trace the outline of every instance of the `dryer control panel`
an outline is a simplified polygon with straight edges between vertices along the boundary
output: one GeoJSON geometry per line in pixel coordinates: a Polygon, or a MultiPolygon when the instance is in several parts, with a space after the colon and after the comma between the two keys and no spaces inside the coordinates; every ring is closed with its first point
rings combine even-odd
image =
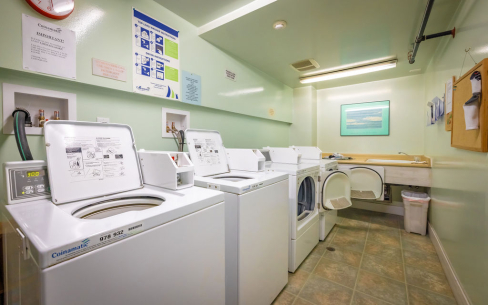
{"type": "Polygon", "coordinates": [[[48,176],[47,166],[44,161],[24,161],[22,162],[8,162],[4,164],[4,168],[7,179],[7,200],[9,204],[13,204],[50,197],[50,188],[48,176]]]}

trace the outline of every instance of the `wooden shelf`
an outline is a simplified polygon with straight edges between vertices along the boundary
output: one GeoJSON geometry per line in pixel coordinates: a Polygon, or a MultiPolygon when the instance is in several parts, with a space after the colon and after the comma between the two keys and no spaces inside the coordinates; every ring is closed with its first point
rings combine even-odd
{"type": "Polygon", "coordinates": [[[454,83],[452,123],[451,146],[462,149],[480,152],[488,152],[488,58],[482,61],[475,66],[461,77],[454,83]],[[470,130],[466,130],[466,125],[463,106],[473,95],[470,77],[474,71],[480,71],[482,78],[482,83],[481,100],[479,112],[479,129],[470,130]]]}

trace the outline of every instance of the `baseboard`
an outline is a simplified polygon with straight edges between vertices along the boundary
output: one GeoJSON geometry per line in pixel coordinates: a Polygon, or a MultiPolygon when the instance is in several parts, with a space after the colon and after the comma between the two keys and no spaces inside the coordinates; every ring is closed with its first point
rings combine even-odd
{"type": "Polygon", "coordinates": [[[404,207],[400,206],[388,205],[379,203],[375,203],[366,201],[352,200],[352,207],[354,208],[379,212],[398,215],[403,216],[404,214],[404,207]]]}
{"type": "Polygon", "coordinates": [[[428,232],[431,240],[435,248],[441,263],[456,300],[459,305],[469,305],[473,303],[471,303],[467,294],[458,278],[458,277],[442,245],[438,236],[433,228],[429,222],[428,224],[428,232]]]}

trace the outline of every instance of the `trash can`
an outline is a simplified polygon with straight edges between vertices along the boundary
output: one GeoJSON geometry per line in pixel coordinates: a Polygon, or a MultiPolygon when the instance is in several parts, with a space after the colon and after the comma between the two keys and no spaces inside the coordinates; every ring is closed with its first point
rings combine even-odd
{"type": "Polygon", "coordinates": [[[427,193],[415,192],[406,190],[402,190],[401,194],[403,199],[405,211],[404,220],[405,226],[405,230],[410,233],[412,232],[417,233],[422,235],[426,235],[427,225],[427,216],[430,199],[427,193]]]}

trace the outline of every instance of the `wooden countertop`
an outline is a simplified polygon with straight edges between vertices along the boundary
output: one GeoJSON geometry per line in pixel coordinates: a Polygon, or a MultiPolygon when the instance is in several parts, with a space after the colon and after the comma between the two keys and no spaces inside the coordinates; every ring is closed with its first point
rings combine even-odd
{"type": "MultiPolygon", "coordinates": [[[[395,154],[397,155],[379,154],[341,154],[345,157],[350,157],[354,159],[350,160],[337,160],[341,164],[347,164],[370,165],[389,166],[402,167],[431,168],[432,163],[430,158],[422,155],[414,155],[410,156],[395,154]],[[367,159],[374,159],[397,160],[408,160],[413,162],[411,163],[404,163],[382,162],[368,162],[367,159]],[[428,163],[414,163],[414,157],[419,157],[421,162],[424,161],[428,163]]],[[[333,153],[323,153],[323,157],[327,157],[333,153]]]]}

